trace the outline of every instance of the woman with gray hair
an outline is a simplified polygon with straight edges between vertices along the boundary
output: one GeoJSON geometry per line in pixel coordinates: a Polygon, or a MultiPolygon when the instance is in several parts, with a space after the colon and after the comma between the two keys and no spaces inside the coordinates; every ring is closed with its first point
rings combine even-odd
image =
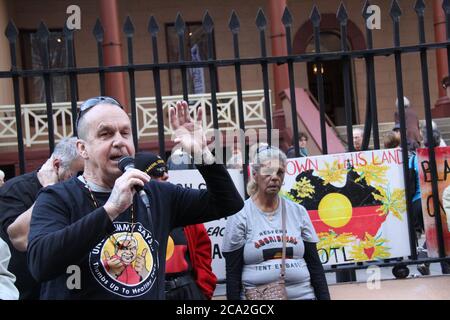
{"type": "Polygon", "coordinates": [[[279,192],[284,180],[286,165],[286,156],[280,149],[266,145],[257,147],[251,166],[251,175],[247,188],[250,198],[246,200],[243,210],[228,218],[223,243],[223,251],[226,263],[227,298],[233,300],[248,298],[248,293],[251,289],[277,281],[280,277],[280,270],[282,270],[288,299],[330,299],[328,288],[322,265],[315,244],[319,241],[306,209],[302,206],[279,196],[279,192]]]}

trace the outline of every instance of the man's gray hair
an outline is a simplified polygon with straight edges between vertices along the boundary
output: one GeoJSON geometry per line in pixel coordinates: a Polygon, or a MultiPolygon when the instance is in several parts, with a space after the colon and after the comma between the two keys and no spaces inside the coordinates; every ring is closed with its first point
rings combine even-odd
{"type": "Polygon", "coordinates": [[[61,165],[64,169],[68,169],[73,161],[79,156],[76,145],[77,137],[71,137],[69,138],[65,138],[61,139],[59,143],[56,146],[52,154],[52,158],[60,159],[61,165]]]}

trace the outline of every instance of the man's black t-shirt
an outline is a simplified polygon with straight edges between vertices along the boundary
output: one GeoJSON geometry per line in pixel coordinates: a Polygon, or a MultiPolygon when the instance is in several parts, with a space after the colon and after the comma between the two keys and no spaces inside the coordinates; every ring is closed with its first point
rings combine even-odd
{"type": "MultiPolygon", "coordinates": [[[[45,189],[40,194],[33,211],[29,239],[28,264],[31,272],[38,281],[47,281],[43,288],[41,298],[56,299],[164,299],[164,278],[166,249],[170,230],[177,227],[214,220],[236,213],[243,207],[243,201],[223,165],[198,166],[207,186],[207,190],[186,189],[172,184],[151,181],[145,185],[144,189],[150,200],[152,225],[145,207],[137,194],[134,199],[134,220],[129,208],[112,223],[103,207],[96,208],[85,186],[77,177],[45,189]]],[[[109,193],[93,192],[94,196],[101,207],[107,200],[109,193]]]]}
{"type": "Polygon", "coordinates": [[[7,181],[0,189],[0,222],[1,228],[0,233],[3,240],[8,243],[11,253],[11,257],[8,270],[16,276],[16,280],[15,284],[20,293],[20,299],[39,299],[39,286],[29,272],[27,264],[26,252],[21,252],[15,249],[11,243],[7,234],[7,229],[16,219],[20,215],[27,210],[33,205],[42,186],[37,177],[37,170],[33,172],[18,176],[7,181]]]}

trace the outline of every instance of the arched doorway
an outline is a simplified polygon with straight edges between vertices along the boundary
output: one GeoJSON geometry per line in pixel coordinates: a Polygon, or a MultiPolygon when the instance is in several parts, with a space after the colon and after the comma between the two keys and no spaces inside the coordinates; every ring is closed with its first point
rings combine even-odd
{"type": "MultiPolygon", "coordinates": [[[[323,76],[324,90],[324,101],[326,114],[336,126],[345,125],[345,115],[344,88],[342,72],[343,68],[343,64],[342,60],[335,60],[331,61],[325,61],[320,64],[312,62],[307,63],[307,71],[308,87],[314,97],[318,100],[317,82],[316,72],[321,72],[323,76]]],[[[321,23],[320,42],[321,52],[332,52],[341,51],[341,43],[339,22],[334,14],[322,14],[321,23]]],[[[312,22],[308,21],[301,26],[295,35],[294,44],[294,52],[298,54],[315,52],[312,22]]],[[[353,22],[349,20],[347,25],[348,31],[348,36],[347,41],[349,50],[360,50],[365,49],[365,45],[364,36],[358,27],[353,22]]],[[[354,81],[354,65],[352,62],[350,75],[351,87],[351,105],[354,125],[359,122],[356,92],[356,87],[354,81]]]]}
{"type": "MultiPolygon", "coordinates": [[[[314,97],[318,100],[317,72],[321,72],[323,78],[325,111],[330,120],[337,126],[346,125],[345,113],[344,86],[342,73],[343,67],[343,60],[331,60],[319,63],[311,62],[307,62],[308,87],[314,97]]],[[[341,45],[341,40],[340,35],[332,32],[322,32],[320,35],[320,40],[321,52],[333,52],[340,51],[341,45]]],[[[356,124],[357,117],[356,100],[353,77],[353,72],[350,73],[351,93],[351,98],[352,118],[353,124],[356,124]]],[[[314,38],[312,38],[309,43],[306,49],[306,53],[311,53],[315,52],[314,38]]]]}

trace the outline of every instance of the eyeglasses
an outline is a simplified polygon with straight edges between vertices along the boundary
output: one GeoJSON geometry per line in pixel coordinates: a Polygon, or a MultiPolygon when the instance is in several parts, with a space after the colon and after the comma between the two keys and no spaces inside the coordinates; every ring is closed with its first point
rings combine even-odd
{"type": "Polygon", "coordinates": [[[80,109],[78,113],[76,124],[77,130],[78,128],[80,119],[89,109],[99,104],[110,104],[115,105],[121,108],[122,109],[124,109],[122,105],[116,100],[113,98],[106,96],[99,96],[97,97],[91,98],[85,101],[80,107],[80,109]]]}
{"type": "Polygon", "coordinates": [[[161,167],[157,167],[151,170],[151,174],[150,175],[158,178],[163,176],[165,174],[163,173],[168,173],[168,170],[167,166],[159,166],[161,167]]]}

